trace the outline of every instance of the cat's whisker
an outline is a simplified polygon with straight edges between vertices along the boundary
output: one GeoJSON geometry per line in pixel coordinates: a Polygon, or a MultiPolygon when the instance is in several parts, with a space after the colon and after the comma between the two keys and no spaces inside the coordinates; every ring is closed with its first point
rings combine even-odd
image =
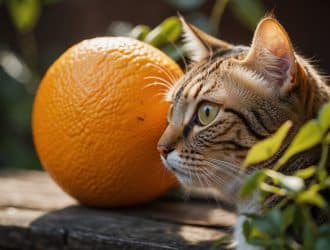
{"type": "Polygon", "coordinates": [[[187,168],[187,170],[189,174],[189,179],[191,186],[193,183],[192,170],[189,168],[187,168]]]}
{"type": "MultiPolygon", "coordinates": [[[[201,175],[202,178],[205,179],[206,184],[207,182],[207,187],[216,187],[214,186],[222,187],[226,184],[225,180],[221,178],[218,178],[221,176],[217,176],[212,173],[208,172],[205,168],[203,172],[201,175]]],[[[212,192],[212,197],[217,203],[224,200],[221,197],[212,192]]],[[[234,197],[230,196],[225,198],[228,200],[226,201],[233,202],[234,202],[234,197]]]]}
{"type": "Polygon", "coordinates": [[[150,83],[144,86],[143,89],[152,87],[157,86],[161,86],[166,88],[166,91],[168,91],[169,87],[166,83],[160,82],[153,82],[151,83],[150,83]]]}
{"type": "Polygon", "coordinates": [[[237,167],[235,165],[231,165],[230,163],[223,161],[215,161],[211,159],[206,159],[205,161],[211,164],[211,166],[215,167],[218,171],[219,169],[224,167],[231,172],[236,174],[237,170],[237,167]]]}
{"type": "Polygon", "coordinates": [[[162,103],[167,101],[164,99],[166,98],[163,98],[166,96],[166,92],[160,92],[156,94],[152,97],[159,97],[159,96],[163,97],[162,99],[162,103]]]}
{"type": "Polygon", "coordinates": [[[237,167],[237,165],[229,162],[227,161],[222,160],[213,158],[208,158],[208,160],[221,163],[233,166],[233,167],[237,167]]]}
{"type": "MultiPolygon", "coordinates": [[[[211,183],[210,186],[211,187],[218,186],[219,188],[222,187],[228,188],[229,191],[232,188],[226,185],[227,181],[222,178],[218,178],[221,176],[215,174],[215,173],[204,172],[204,175],[208,178],[209,178],[211,183]]],[[[235,197],[231,196],[227,196],[226,198],[229,202],[233,202],[235,201],[235,197]]],[[[214,199],[218,201],[220,197],[218,197],[214,195],[214,199]]],[[[221,190],[220,188],[219,190],[221,190]]]]}
{"type": "Polygon", "coordinates": [[[166,173],[170,171],[164,166],[162,167],[161,176],[160,178],[162,179],[160,181],[163,183],[165,181],[166,173]]]}
{"type": "Polygon", "coordinates": [[[228,169],[233,171],[235,173],[240,172],[236,170],[240,170],[240,167],[239,166],[229,162],[217,159],[214,159],[210,158],[205,160],[208,161],[214,164],[214,165],[218,165],[227,167],[228,169]]]}
{"type": "Polygon", "coordinates": [[[182,60],[184,65],[184,70],[187,71],[188,69],[188,65],[186,60],[183,54],[176,44],[168,39],[167,39],[168,41],[173,47],[177,52],[182,60]]]}
{"type": "Polygon", "coordinates": [[[223,184],[223,179],[221,177],[217,178],[206,170],[204,170],[203,169],[202,174],[206,179],[208,183],[208,186],[210,187],[215,186],[211,184],[213,183],[221,185],[223,184]]]}
{"type": "Polygon", "coordinates": [[[251,174],[251,173],[252,172],[247,169],[243,169],[240,167],[234,164],[217,159],[210,159],[210,160],[215,162],[216,163],[226,165],[230,168],[232,168],[233,171],[237,174],[244,176],[251,174]]]}
{"type": "Polygon", "coordinates": [[[206,187],[201,179],[201,175],[199,173],[195,173],[195,176],[200,184],[200,185],[202,188],[206,187]]]}
{"type": "Polygon", "coordinates": [[[210,186],[210,183],[208,179],[204,173],[203,173],[199,175],[201,176],[200,177],[203,183],[203,187],[207,187],[206,188],[210,186]]]}
{"type": "Polygon", "coordinates": [[[226,180],[220,175],[215,174],[217,173],[212,172],[212,173],[205,171],[205,175],[206,174],[209,176],[210,180],[216,183],[217,184],[222,185],[224,184],[226,180]]]}
{"type": "Polygon", "coordinates": [[[170,81],[174,82],[179,78],[177,77],[171,72],[167,69],[159,65],[154,63],[150,63],[150,65],[161,71],[163,73],[170,79],[170,81]]]}
{"type": "Polygon", "coordinates": [[[244,176],[239,173],[240,172],[236,170],[236,171],[232,169],[232,168],[225,164],[216,164],[209,161],[206,161],[207,165],[212,168],[213,168],[215,172],[214,174],[215,176],[219,176],[219,173],[216,172],[222,172],[230,177],[234,178],[235,179],[240,178],[238,179],[243,179],[244,176]]]}
{"type": "Polygon", "coordinates": [[[146,76],[148,77],[144,77],[144,79],[148,79],[160,81],[160,82],[164,83],[170,87],[174,86],[173,85],[173,83],[163,78],[155,76],[146,76]]]}

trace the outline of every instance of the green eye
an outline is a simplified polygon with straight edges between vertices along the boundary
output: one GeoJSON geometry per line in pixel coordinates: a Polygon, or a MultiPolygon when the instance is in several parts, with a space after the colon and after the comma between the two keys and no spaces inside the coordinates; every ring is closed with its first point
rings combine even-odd
{"type": "Polygon", "coordinates": [[[219,105],[213,103],[207,102],[205,102],[201,104],[198,110],[197,117],[198,115],[198,120],[201,125],[205,126],[211,123],[216,117],[219,111],[219,105]]]}

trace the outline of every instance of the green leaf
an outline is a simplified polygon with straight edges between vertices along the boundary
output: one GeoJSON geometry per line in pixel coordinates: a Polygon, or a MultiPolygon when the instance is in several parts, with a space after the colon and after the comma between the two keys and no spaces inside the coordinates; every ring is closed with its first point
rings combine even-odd
{"type": "Polygon", "coordinates": [[[325,142],[328,144],[330,144],[330,132],[328,132],[325,138],[325,142]]]}
{"type": "Polygon", "coordinates": [[[320,126],[316,120],[312,120],[308,122],[298,131],[298,132],[291,143],[288,148],[283,155],[276,164],[275,169],[277,169],[285,163],[286,163],[289,158],[296,154],[311,148],[321,142],[322,138],[322,131],[320,127],[320,126]]]}
{"type": "Polygon", "coordinates": [[[36,24],[39,18],[41,10],[41,8],[39,0],[8,0],[7,2],[6,0],[7,7],[10,14],[12,20],[17,30],[23,33],[28,32],[32,30],[36,24]]]}
{"type": "Polygon", "coordinates": [[[180,20],[176,17],[170,17],[166,19],[165,19],[161,24],[156,27],[150,32],[147,35],[144,41],[156,47],[158,47],[164,44],[169,43],[175,42],[181,34],[181,29],[182,31],[180,20]]]}
{"type": "Polygon", "coordinates": [[[291,121],[287,121],[271,136],[268,138],[262,141],[257,143],[250,149],[246,158],[243,165],[246,167],[250,165],[256,164],[266,160],[273,156],[279,149],[290,128],[292,127],[292,123],[291,121]]]}
{"type": "Polygon", "coordinates": [[[302,213],[302,217],[299,219],[304,223],[301,223],[301,226],[300,226],[303,231],[303,237],[302,237],[304,249],[308,250],[311,249],[311,250],[314,249],[315,241],[316,240],[317,228],[314,220],[311,214],[310,209],[309,207],[304,206],[300,206],[299,209],[301,209],[302,213]]]}
{"type": "Polygon", "coordinates": [[[312,184],[307,190],[303,192],[298,194],[297,198],[297,202],[301,203],[305,203],[317,206],[321,208],[325,207],[326,205],[327,204],[325,199],[318,193],[320,189],[320,186],[317,184],[312,184]]]}
{"type": "Polygon", "coordinates": [[[294,216],[296,207],[293,205],[289,205],[291,206],[286,207],[282,213],[281,227],[280,229],[281,233],[284,233],[287,228],[293,223],[294,216]]]}
{"type": "Polygon", "coordinates": [[[329,235],[327,236],[318,238],[315,245],[315,250],[322,250],[329,249],[330,243],[330,237],[329,235]]]}
{"type": "Polygon", "coordinates": [[[328,223],[326,224],[321,225],[319,229],[319,233],[321,236],[325,236],[329,237],[330,240],[330,223],[328,223]]]}
{"type": "Polygon", "coordinates": [[[150,27],[145,25],[138,25],[134,27],[129,34],[129,36],[142,41],[146,38],[147,35],[150,31],[150,27]]]}
{"type": "Polygon", "coordinates": [[[330,176],[328,177],[323,181],[322,186],[322,187],[327,188],[329,188],[330,186],[330,176]]]}
{"type": "Polygon", "coordinates": [[[319,113],[319,117],[318,117],[321,128],[325,131],[327,131],[330,127],[330,102],[329,102],[323,106],[319,113]]]}
{"type": "Polygon", "coordinates": [[[245,237],[248,240],[249,239],[252,228],[251,227],[251,223],[249,219],[245,219],[245,220],[242,226],[243,230],[243,233],[245,237]]]}
{"type": "Polygon", "coordinates": [[[260,228],[267,227],[267,222],[264,223],[263,220],[266,221],[262,216],[254,215],[256,216],[251,215],[247,215],[248,219],[245,220],[243,224],[243,233],[247,241],[248,242],[253,244],[254,245],[265,245],[265,244],[269,239],[269,235],[265,231],[260,229],[260,228]],[[255,225],[257,221],[258,225],[255,225]],[[261,223],[259,226],[259,222],[261,223]]]}
{"type": "Polygon", "coordinates": [[[272,227],[267,230],[268,234],[272,235],[276,235],[280,233],[281,228],[282,224],[282,220],[281,211],[278,209],[275,208],[268,211],[264,218],[266,218],[271,226],[272,227]]]}
{"type": "Polygon", "coordinates": [[[268,240],[269,242],[270,238],[268,234],[261,230],[257,227],[256,228],[255,224],[253,220],[253,226],[250,234],[250,238],[249,243],[253,243],[255,245],[263,246],[268,245],[268,240]]]}
{"type": "Polygon", "coordinates": [[[249,196],[259,187],[260,183],[262,183],[266,177],[266,175],[264,171],[260,170],[255,172],[250,176],[248,178],[244,183],[240,189],[239,194],[242,199],[243,199],[249,196]]]}
{"type": "Polygon", "coordinates": [[[280,196],[284,196],[288,193],[287,192],[285,189],[277,187],[278,186],[271,185],[267,183],[264,182],[260,184],[260,190],[265,191],[263,192],[269,193],[276,194],[280,196]]]}
{"type": "Polygon", "coordinates": [[[266,11],[264,6],[261,0],[232,0],[230,1],[229,2],[229,6],[235,16],[241,21],[243,25],[247,26],[250,30],[254,30],[256,26],[259,21],[264,15],[266,11]]]}
{"type": "Polygon", "coordinates": [[[303,179],[307,179],[311,177],[315,174],[316,170],[316,166],[312,166],[302,169],[297,170],[294,174],[294,175],[303,179]]]}

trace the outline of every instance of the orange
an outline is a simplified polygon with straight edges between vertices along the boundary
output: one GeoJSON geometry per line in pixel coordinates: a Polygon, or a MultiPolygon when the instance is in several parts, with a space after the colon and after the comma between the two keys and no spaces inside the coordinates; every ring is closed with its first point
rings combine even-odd
{"type": "Polygon", "coordinates": [[[180,67],[161,51],[145,43],[130,38],[116,37],[105,37],[82,41],[68,50],[49,68],[40,85],[35,98],[32,117],[32,124],[34,140],[37,152],[43,166],[60,186],[65,191],[86,205],[102,207],[114,207],[132,205],[151,200],[164,192],[177,183],[174,178],[162,165],[156,147],[157,141],[166,125],[166,116],[168,105],[160,94],[166,90],[164,86],[149,83],[158,81],[169,82],[179,77],[182,73],[180,67]]]}

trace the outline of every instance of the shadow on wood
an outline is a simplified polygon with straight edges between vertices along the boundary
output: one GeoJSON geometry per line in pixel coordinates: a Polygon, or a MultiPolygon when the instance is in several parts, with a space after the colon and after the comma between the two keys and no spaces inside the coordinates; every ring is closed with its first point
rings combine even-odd
{"type": "Polygon", "coordinates": [[[225,210],[214,203],[198,201],[183,202],[167,198],[154,201],[148,204],[136,207],[124,209],[98,209],[81,206],[61,191],[44,172],[20,172],[0,172],[0,248],[21,249],[209,249],[215,240],[225,235],[235,219],[234,214],[225,210]]]}

